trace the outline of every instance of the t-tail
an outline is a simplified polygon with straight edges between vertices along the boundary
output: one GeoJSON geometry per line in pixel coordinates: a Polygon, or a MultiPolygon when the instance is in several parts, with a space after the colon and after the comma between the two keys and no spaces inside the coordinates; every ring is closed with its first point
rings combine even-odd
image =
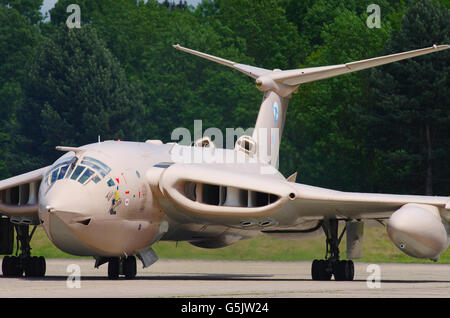
{"type": "Polygon", "coordinates": [[[235,69],[255,79],[257,88],[265,93],[264,94],[252,137],[247,136],[249,144],[257,145],[253,152],[257,154],[258,159],[278,168],[279,149],[289,101],[293,93],[297,92],[299,86],[304,83],[315,81],[382,65],[410,58],[443,50],[450,48],[450,45],[433,45],[432,47],[379,57],[337,65],[307,68],[288,70],[281,70],[277,69],[271,70],[256,67],[238,63],[186,48],[176,44],[174,48],[199,56],[235,69]]]}

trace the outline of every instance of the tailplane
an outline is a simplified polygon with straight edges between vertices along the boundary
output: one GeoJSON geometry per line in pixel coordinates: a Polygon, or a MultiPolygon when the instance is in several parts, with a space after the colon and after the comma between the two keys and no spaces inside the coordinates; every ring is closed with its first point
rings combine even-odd
{"type": "Polygon", "coordinates": [[[257,147],[256,151],[251,152],[257,154],[258,159],[278,168],[278,154],[289,101],[293,93],[297,92],[299,85],[306,83],[374,67],[410,58],[443,50],[449,49],[450,45],[433,45],[432,47],[379,57],[343,64],[327,66],[297,69],[283,71],[278,69],[270,70],[265,69],[238,63],[183,47],[178,44],[173,48],[196,55],[235,69],[255,79],[255,82],[258,89],[264,92],[264,95],[255,126],[254,134],[250,137],[246,137],[257,147]]]}

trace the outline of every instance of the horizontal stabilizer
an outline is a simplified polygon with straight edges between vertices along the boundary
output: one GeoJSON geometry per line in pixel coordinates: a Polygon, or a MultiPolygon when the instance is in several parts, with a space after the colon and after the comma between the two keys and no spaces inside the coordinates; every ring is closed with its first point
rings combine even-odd
{"type": "Polygon", "coordinates": [[[217,57],[197,51],[183,47],[178,44],[177,45],[173,45],[173,47],[179,50],[201,57],[218,63],[235,69],[255,79],[265,74],[271,73],[271,71],[266,69],[256,67],[243,64],[236,63],[232,61],[217,57]]]}
{"type": "Polygon", "coordinates": [[[287,97],[294,92],[295,92],[300,84],[311,82],[345,74],[370,68],[410,58],[444,50],[449,49],[450,45],[433,45],[432,47],[420,49],[379,57],[336,65],[286,70],[269,70],[265,69],[238,63],[186,48],[176,44],[173,48],[190,53],[233,68],[251,77],[256,79],[256,86],[262,91],[273,91],[283,97],[287,97]]]}
{"type": "Polygon", "coordinates": [[[384,56],[338,65],[290,70],[277,72],[270,76],[275,81],[287,85],[296,85],[328,78],[344,74],[366,69],[414,57],[448,49],[450,45],[440,45],[438,46],[434,45],[432,47],[384,56]]]}

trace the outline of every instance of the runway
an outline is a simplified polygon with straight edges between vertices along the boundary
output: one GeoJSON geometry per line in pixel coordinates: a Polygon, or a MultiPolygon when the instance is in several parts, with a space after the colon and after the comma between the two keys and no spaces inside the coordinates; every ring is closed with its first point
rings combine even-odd
{"type": "Polygon", "coordinates": [[[137,277],[133,280],[107,280],[107,264],[94,269],[94,260],[76,259],[47,259],[46,277],[42,279],[28,278],[10,278],[0,277],[0,298],[157,298],[186,297],[204,298],[334,298],[338,297],[353,298],[397,298],[450,297],[450,264],[372,264],[355,262],[355,280],[351,282],[327,281],[312,281],[310,273],[311,262],[224,261],[192,260],[160,260],[150,267],[143,269],[139,261],[137,277]]]}

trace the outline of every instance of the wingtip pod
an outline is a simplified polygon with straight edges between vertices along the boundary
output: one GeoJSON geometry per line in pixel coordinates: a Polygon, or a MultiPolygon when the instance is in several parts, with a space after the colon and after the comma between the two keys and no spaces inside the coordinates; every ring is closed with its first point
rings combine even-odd
{"type": "Polygon", "coordinates": [[[390,239],[400,250],[406,254],[416,258],[426,258],[434,260],[438,259],[440,254],[447,248],[448,242],[446,230],[441,218],[437,207],[431,205],[408,203],[403,206],[390,216],[387,226],[387,232],[390,239]]]}

